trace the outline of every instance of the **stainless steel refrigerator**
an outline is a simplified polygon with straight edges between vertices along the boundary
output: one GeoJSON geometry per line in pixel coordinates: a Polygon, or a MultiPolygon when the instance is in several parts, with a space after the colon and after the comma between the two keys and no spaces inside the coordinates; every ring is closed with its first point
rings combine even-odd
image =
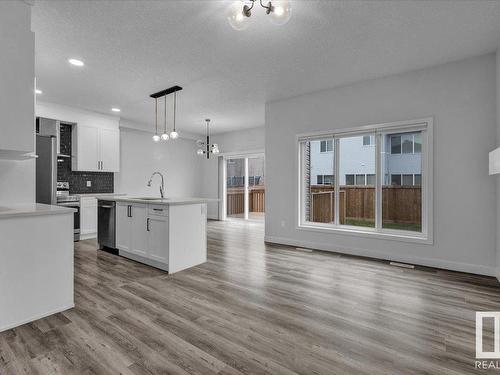
{"type": "Polygon", "coordinates": [[[57,202],[56,192],[57,194],[57,138],[53,136],[36,135],[36,152],[38,156],[36,160],[36,202],[55,205],[57,202]]]}

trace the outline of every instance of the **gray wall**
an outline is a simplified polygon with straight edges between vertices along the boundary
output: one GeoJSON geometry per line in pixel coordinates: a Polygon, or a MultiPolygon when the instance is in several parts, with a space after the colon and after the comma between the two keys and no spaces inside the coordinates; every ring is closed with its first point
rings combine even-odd
{"type": "MultiPolygon", "coordinates": [[[[497,215],[496,230],[496,245],[497,257],[496,259],[497,277],[500,281],[500,175],[495,176],[491,176],[494,181],[495,179],[497,186],[497,215]]],[[[497,121],[497,138],[496,146],[500,148],[500,58],[499,54],[500,52],[500,48],[498,48],[496,56],[496,98],[497,100],[496,105],[497,113],[496,111],[497,121]]]]}
{"type": "Polygon", "coordinates": [[[496,115],[496,71],[495,56],[491,54],[407,73],[363,82],[353,85],[268,103],[266,107],[266,170],[267,174],[266,213],[266,239],[271,241],[428,265],[491,275],[495,275],[496,251],[496,206],[496,181],[488,176],[488,152],[495,147],[497,134],[496,115]],[[324,130],[420,118],[434,116],[434,245],[428,245],[389,240],[360,237],[353,235],[315,232],[297,229],[297,159],[296,134],[324,130]]]}

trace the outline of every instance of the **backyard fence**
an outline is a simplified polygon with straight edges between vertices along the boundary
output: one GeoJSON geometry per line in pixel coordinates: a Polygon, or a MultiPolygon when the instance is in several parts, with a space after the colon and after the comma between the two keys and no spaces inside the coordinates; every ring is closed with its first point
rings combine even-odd
{"type": "MultiPolygon", "coordinates": [[[[226,202],[227,206],[227,215],[231,215],[240,214],[244,213],[244,188],[238,187],[240,188],[227,188],[227,198],[226,202]]],[[[249,212],[265,212],[265,188],[262,186],[254,186],[249,188],[249,212]]]]}
{"type": "MultiPolygon", "coordinates": [[[[421,187],[417,186],[382,186],[382,213],[384,222],[391,222],[411,224],[421,224],[421,187]]],[[[375,216],[375,187],[361,186],[340,186],[340,195],[339,199],[340,207],[339,213],[340,217],[340,223],[344,224],[346,220],[374,220],[375,216]]],[[[324,222],[326,223],[334,221],[334,190],[333,186],[327,185],[311,185],[311,199],[310,220],[316,222],[324,222]]]]}

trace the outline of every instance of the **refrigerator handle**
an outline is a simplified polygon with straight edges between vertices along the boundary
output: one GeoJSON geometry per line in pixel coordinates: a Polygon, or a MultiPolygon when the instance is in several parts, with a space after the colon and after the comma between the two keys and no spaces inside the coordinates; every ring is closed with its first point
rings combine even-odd
{"type": "Polygon", "coordinates": [[[52,162],[51,171],[51,204],[55,205],[57,202],[57,140],[55,137],[51,137],[51,164],[52,162]]]}

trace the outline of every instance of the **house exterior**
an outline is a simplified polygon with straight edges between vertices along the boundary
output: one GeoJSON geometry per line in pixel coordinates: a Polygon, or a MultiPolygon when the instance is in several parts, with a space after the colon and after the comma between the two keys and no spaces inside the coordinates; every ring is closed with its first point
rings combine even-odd
{"type": "MultiPolygon", "coordinates": [[[[399,134],[387,134],[383,137],[381,165],[384,178],[383,185],[406,186],[421,186],[421,147],[420,132],[399,134]]],[[[375,185],[375,137],[371,135],[340,138],[340,160],[339,171],[340,185],[375,185]]],[[[310,141],[310,185],[334,185],[334,144],[333,139],[310,141]]]]}

